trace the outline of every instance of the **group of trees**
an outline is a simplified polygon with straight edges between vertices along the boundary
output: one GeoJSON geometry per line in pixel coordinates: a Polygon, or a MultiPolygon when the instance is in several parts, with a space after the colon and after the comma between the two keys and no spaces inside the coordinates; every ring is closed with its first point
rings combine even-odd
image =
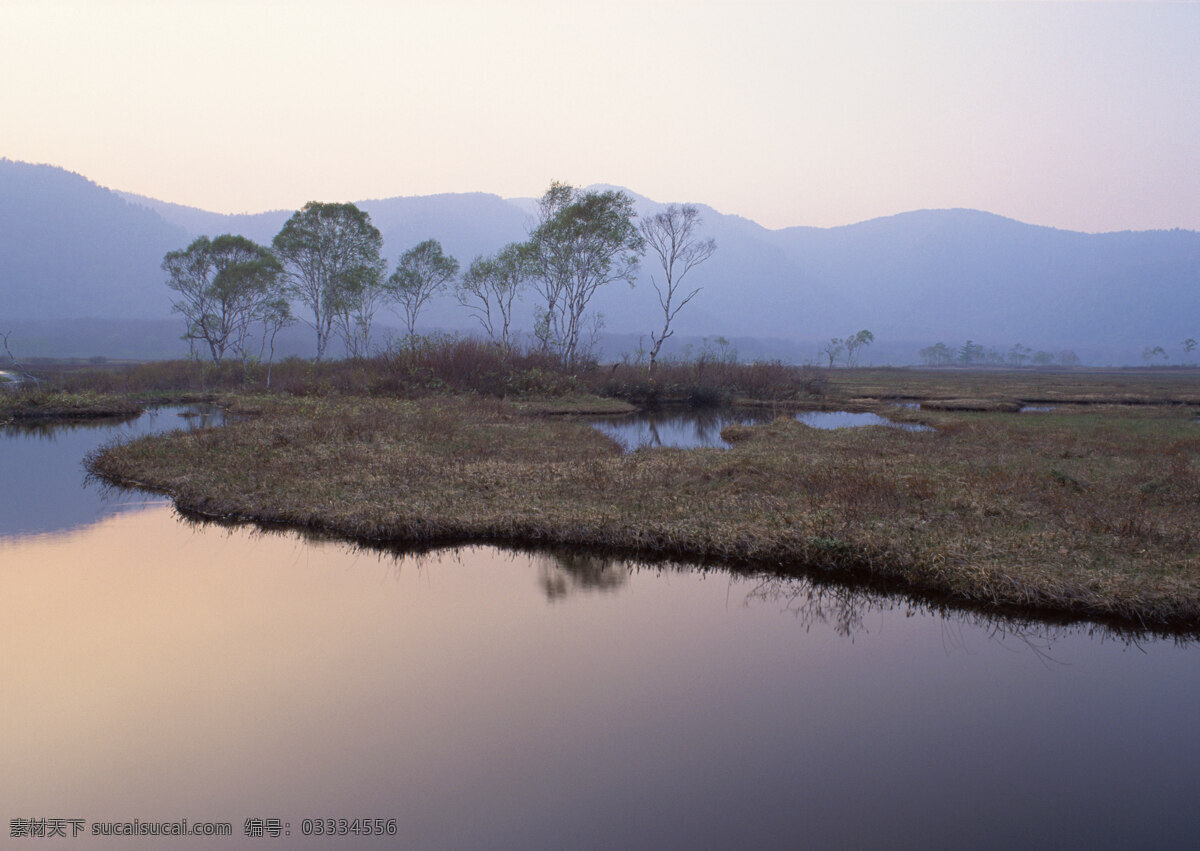
{"type": "Polygon", "coordinates": [[[340,336],[351,356],[367,354],[376,311],[384,304],[395,303],[404,308],[410,333],[425,302],[457,272],[457,261],[445,256],[436,240],[428,240],[401,255],[394,274],[385,279],[386,264],[382,257],[383,239],[367,214],[354,205],[312,202],[291,216],[267,249],[242,236],[199,237],[186,249],[167,253],[162,265],[168,276],[168,286],[178,294],[172,306],[187,322],[186,339],[205,348],[212,361],[218,365],[231,353],[246,361],[253,357],[261,359],[281,328],[296,321],[291,309],[294,301],[306,310],[305,321],[316,331],[317,359],[324,357],[330,340],[340,336]]]}
{"type": "MultiPolygon", "coordinates": [[[[1171,358],[1163,346],[1148,346],[1143,349],[1142,356],[1144,363],[1148,365],[1165,365],[1171,358]]],[[[1194,338],[1187,338],[1180,344],[1185,356],[1181,365],[1189,365],[1188,360],[1199,344],[1194,338]]]]}
{"type": "Polygon", "coordinates": [[[847,367],[856,365],[859,351],[874,342],[874,336],[871,331],[864,329],[853,335],[842,338],[833,337],[823,346],[821,351],[828,359],[828,368],[833,368],[838,358],[844,356],[847,367]]]}
{"type": "Polygon", "coordinates": [[[529,289],[539,296],[534,334],[538,348],[555,353],[571,368],[588,349],[587,311],[594,294],[602,287],[621,281],[634,285],[641,256],[649,248],[662,266],[662,280],[651,276],[663,314],[662,331],[652,332],[651,371],[676,314],[700,291],[682,289],[686,273],[715,253],[715,241],[699,238],[700,214],[693,206],[672,206],[637,223],[631,198],[621,191],[584,191],[556,181],[540,199],[538,219],[525,242],[508,244],[493,256],[476,258],[460,277],[458,260],[445,254],[437,240],[429,239],[401,254],[393,273],[387,278],[381,233],[356,205],[311,202],[289,218],[268,249],[240,236],[199,237],[186,249],[168,253],[163,262],[169,285],[178,294],[172,306],[187,320],[186,340],[203,347],[217,365],[231,352],[244,360],[254,357],[251,342],[258,341],[260,358],[280,328],[295,321],[293,302],[304,309],[303,318],[317,333],[317,359],[324,357],[330,340],[340,336],[351,356],[367,355],[376,312],[384,305],[396,305],[403,311],[407,333],[414,336],[420,311],[433,296],[451,289],[491,339],[507,349],[513,342],[513,305],[529,289]]]}
{"type": "Polygon", "coordinates": [[[1074,351],[1066,350],[1055,353],[1040,350],[1036,352],[1020,343],[1014,345],[1006,354],[993,347],[987,348],[969,339],[962,346],[956,348],[941,342],[920,350],[919,355],[926,366],[1005,366],[1012,367],[1060,365],[1066,367],[1079,366],[1080,360],[1074,351]]]}

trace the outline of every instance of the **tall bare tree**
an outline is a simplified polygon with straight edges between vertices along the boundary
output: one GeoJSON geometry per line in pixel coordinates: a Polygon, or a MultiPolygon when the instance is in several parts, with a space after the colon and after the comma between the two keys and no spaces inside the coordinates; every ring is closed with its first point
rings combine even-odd
{"type": "Polygon", "coordinates": [[[717,247],[713,238],[701,239],[697,232],[702,220],[698,209],[691,205],[670,205],[667,209],[641,221],[640,231],[645,243],[659,259],[663,272],[662,283],[652,274],[651,279],[664,315],[664,324],[660,333],[651,332],[652,347],[649,353],[649,369],[652,375],[655,370],[657,358],[664,341],[672,335],[671,324],[678,312],[699,293],[701,288],[694,288],[684,296],[681,283],[689,271],[712,256],[717,247]]]}

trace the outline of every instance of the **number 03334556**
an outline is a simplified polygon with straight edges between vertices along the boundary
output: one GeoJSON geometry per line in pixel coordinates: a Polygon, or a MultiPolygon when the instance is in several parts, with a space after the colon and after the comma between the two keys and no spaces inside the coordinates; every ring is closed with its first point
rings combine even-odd
{"type": "Polygon", "coordinates": [[[369,836],[373,835],[384,836],[394,836],[397,832],[397,819],[365,818],[346,819],[342,818],[306,818],[301,821],[301,834],[307,836],[342,836],[346,835],[369,836]]]}

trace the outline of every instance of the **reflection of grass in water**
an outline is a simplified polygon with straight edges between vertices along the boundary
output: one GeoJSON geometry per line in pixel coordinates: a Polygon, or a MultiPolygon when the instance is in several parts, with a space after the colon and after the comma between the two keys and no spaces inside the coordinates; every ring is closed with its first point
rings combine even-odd
{"type": "Polygon", "coordinates": [[[37,418],[17,419],[0,425],[0,434],[20,435],[52,440],[63,434],[81,430],[97,430],[110,429],[115,426],[138,423],[144,417],[149,417],[151,423],[163,417],[160,430],[205,428],[224,424],[226,420],[225,412],[210,405],[188,407],[181,411],[174,407],[114,415],[91,415],[81,418],[37,418]]]}
{"type": "Polygon", "coordinates": [[[1176,409],[1089,407],[1037,418],[988,413],[897,412],[933,424],[936,434],[877,428],[822,431],[783,417],[761,426],[725,428],[737,438],[733,450],[661,450],[625,454],[585,423],[523,416],[502,400],[441,398],[418,401],[321,398],[256,400],[264,415],[229,428],[139,441],[101,455],[94,463],[109,476],[153,483],[174,492],[182,506],[211,515],[243,516],[328,530],[361,539],[406,542],[489,540],[601,547],[618,553],[764,566],[785,574],[811,567],[888,577],[915,588],[986,606],[1033,606],[1087,618],[1115,618],[1165,627],[1200,624],[1200,434],[1187,414],[1176,409]]]}
{"type": "Polygon", "coordinates": [[[63,434],[80,429],[103,429],[136,421],[140,414],[105,417],[90,417],[86,419],[70,421],[42,419],[18,420],[0,425],[0,434],[29,436],[52,440],[63,434]]]}

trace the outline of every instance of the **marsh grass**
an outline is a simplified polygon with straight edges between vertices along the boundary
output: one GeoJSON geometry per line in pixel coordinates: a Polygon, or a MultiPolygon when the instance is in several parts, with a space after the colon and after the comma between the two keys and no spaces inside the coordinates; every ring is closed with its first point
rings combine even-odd
{"type": "Polygon", "coordinates": [[[1081,368],[1058,370],[1024,369],[1016,370],[994,369],[862,368],[827,372],[831,394],[850,398],[866,398],[925,403],[940,400],[966,400],[1032,404],[1175,404],[1200,405],[1200,369],[1115,369],[1081,368]]]}
{"type": "Polygon", "coordinates": [[[125,396],[91,391],[71,392],[30,387],[24,387],[16,392],[0,394],[0,423],[9,422],[61,421],[129,417],[142,412],[146,405],[125,396]]]}
{"type": "Polygon", "coordinates": [[[180,507],[203,515],[294,525],[368,541],[423,545],[476,540],[589,547],[647,558],[717,562],[785,575],[814,570],[900,582],[904,587],[986,607],[1023,607],[1068,616],[1168,628],[1200,626],[1200,427],[1182,407],[1066,406],[1037,417],[987,412],[899,412],[899,417],[934,425],[936,432],[915,433],[884,427],[820,431],[783,416],[761,426],[737,426],[733,449],[647,449],[625,454],[613,441],[578,420],[527,416],[514,402],[500,398],[438,396],[412,400],[333,396],[302,398],[256,397],[243,402],[261,415],[226,428],[141,439],[91,457],[91,469],[114,481],[153,486],[173,494],[180,507]]]}

